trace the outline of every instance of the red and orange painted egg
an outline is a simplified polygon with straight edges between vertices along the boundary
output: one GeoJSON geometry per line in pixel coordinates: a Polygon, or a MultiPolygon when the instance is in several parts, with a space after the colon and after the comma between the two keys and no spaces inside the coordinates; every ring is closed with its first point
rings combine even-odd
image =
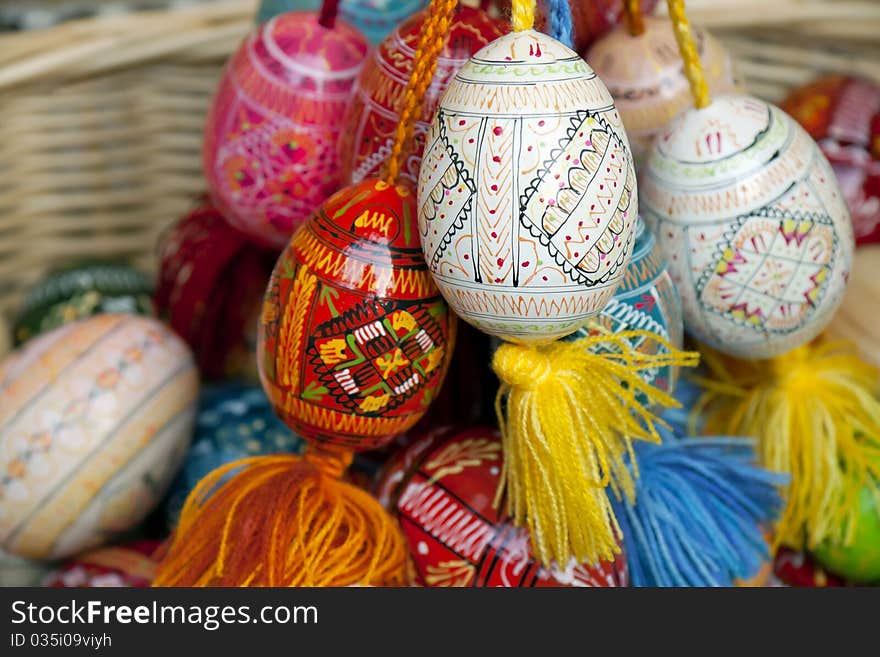
{"type": "Polygon", "coordinates": [[[565,567],[542,568],[533,555],[527,530],[513,525],[503,512],[499,512],[492,506],[503,466],[501,440],[496,431],[488,428],[474,428],[459,432],[453,430],[439,431],[412,442],[394,457],[387,467],[378,486],[377,496],[398,518],[409,543],[420,583],[425,586],[492,587],[615,587],[628,585],[628,573],[623,553],[614,560],[593,565],[579,564],[573,561],[565,567]]]}
{"type": "Polygon", "coordinates": [[[264,245],[283,248],[292,233],[321,202],[341,187],[337,150],[341,128],[340,117],[344,114],[356,79],[370,46],[364,35],[338,19],[332,29],[319,25],[316,13],[292,12],[276,17],[249,35],[228,63],[207,119],[203,156],[205,172],[216,204],[230,223],[264,245]]]}
{"type": "Polygon", "coordinates": [[[194,352],[201,374],[207,379],[242,378],[256,381],[256,327],[261,308],[261,296],[266,287],[279,252],[249,243],[244,234],[229,225],[215,207],[204,201],[165,233],[159,245],[160,263],[154,300],[158,315],[185,340],[194,352]]]}
{"type": "MultiPolygon", "coordinates": [[[[399,107],[410,77],[421,32],[429,13],[427,9],[414,15],[384,39],[368,60],[358,78],[352,100],[343,123],[346,130],[340,141],[340,161],[344,183],[356,182],[377,175],[391,152],[399,122],[399,107]]],[[[457,71],[470,57],[509,29],[503,21],[491,18],[485,11],[460,5],[453,16],[444,48],[438,55],[437,66],[423,104],[421,115],[415,126],[413,149],[402,166],[402,175],[415,184],[417,180],[425,136],[442,94],[457,71]]]]}
{"type": "Polygon", "coordinates": [[[295,235],[277,263],[265,297],[258,339],[258,355],[261,380],[277,414],[299,435],[324,446],[355,450],[377,449],[414,425],[422,417],[443,382],[454,344],[455,321],[435,286],[425,264],[419,244],[415,193],[409,188],[370,179],[340,191],[325,202],[295,235]]]}

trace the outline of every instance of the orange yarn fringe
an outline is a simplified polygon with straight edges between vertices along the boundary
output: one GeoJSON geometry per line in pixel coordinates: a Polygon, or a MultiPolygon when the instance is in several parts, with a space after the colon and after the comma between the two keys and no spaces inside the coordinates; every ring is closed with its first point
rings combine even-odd
{"type": "Polygon", "coordinates": [[[404,539],[395,521],[368,492],[338,479],[351,460],[351,454],[309,453],[302,457],[290,455],[266,456],[244,459],[218,468],[201,481],[187,499],[171,544],[159,567],[153,586],[273,586],[331,587],[336,586],[408,586],[412,580],[412,568],[404,539]]]}
{"type": "Polygon", "coordinates": [[[397,180],[403,159],[408,152],[416,122],[421,114],[424,96],[432,81],[437,64],[438,57],[445,44],[448,31],[455,11],[458,5],[458,0],[432,0],[429,15],[423,26],[416,52],[411,75],[399,109],[400,116],[395,139],[383,177],[384,181],[393,185],[397,180]]]}

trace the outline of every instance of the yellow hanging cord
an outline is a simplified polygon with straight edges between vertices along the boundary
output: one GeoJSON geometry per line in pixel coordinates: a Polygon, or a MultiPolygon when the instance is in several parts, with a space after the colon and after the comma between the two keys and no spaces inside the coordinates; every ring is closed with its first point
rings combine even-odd
{"type": "Polygon", "coordinates": [[[641,371],[668,366],[695,366],[699,360],[696,352],[681,352],[655,334],[644,331],[627,331],[534,347],[505,343],[495,351],[492,366],[501,381],[496,404],[505,455],[501,480],[495,501],[496,507],[504,496],[508,513],[516,524],[529,528],[535,555],[545,567],[553,562],[566,565],[572,556],[580,562],[593,563],[612,558],[619,550],[620,531],[605,487],[634,499],[634,472],[627,467],[626,456],[635,465],[630,442],[636,438],[660,443],[651,406],[678,407],[675,399],[642,380],[641,371]],[[652,340],[663,346],[659,354],[638,353],[631,345],[638,340],[652,340]]]}
{"type": "Polygon", "coordinates": [[[634,37],[644,34],[645,28],[640,0],[624,0],[623,6],[624,8],[624,18],[629,34],[634,37]]]}
{"type": "Polygon", "coordinates": [[[880,480],[880,403],[875,395],[879,372],[860,358],[853,344],[828,341],[805,345],[779,357],[758,361],[742,361],[724,356],[706,347],[700,349],[711,376],[696,381],[706,390],[693,411],[705,413],[704,433],[715,435],[739,435],[757,438],[760,461],[769,469],[790,475],[786,507],[776,529],[775,544],[811,549],[828,540],[838,544],[848,544],[854,535],[861,491],[873,481],[880,480]]]}
{"type": "Polygon", "coordinates": [[[513,30],[518,32],[533,29],[535,20],[536,0],[513,0],[511,13],[513,30]]]}
{"type": "Polygon", "coordinates": [[[684,0],[667,0],[668,12],[673,25],[675,35],[684,64],[684,71],[689,83],[696,107],[699,109],[707,107],[711,102],[709,91],[697,50],[696,45],[685,10],[684,0]]]}
{"type": "Polygon", "coordinates": [[[438,56],[444,46],[453,15],[458,5],[458,0],[432,0],[428,17],[423,25],[409,81],[400,105],[400,116],[393,146],[383,177],[384,182],[392,185],[396,183],[401,167],[403,159],[408,152],[416,122],[421,114],[424,96],[432,81],[437,64],[438,56]]]}

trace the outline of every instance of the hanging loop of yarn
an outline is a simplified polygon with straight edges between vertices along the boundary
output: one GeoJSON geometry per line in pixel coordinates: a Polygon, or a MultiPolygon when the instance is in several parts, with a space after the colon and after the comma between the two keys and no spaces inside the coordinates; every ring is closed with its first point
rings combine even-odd
{"type": "MultiPolygon", "coordinates": [[[[248,458],[220,467],[201,480],[186,502],[168,552],[159,567],[153,586],[407,586],[412,574],[405,541],[392,518],[368,492],[334,477],[334,471],[326,472],[320,457],[304,458],[288,454],[248,458]],[[247,476],[230,476],[244,472],[247,476]]],[[[334,458],[337,465],[346,459],[334,458]]]]}
{"type": "Polygon", "coordinates": [[[501,382],[496,404],[504,452],[504,470],[494,502],[497,508],[505,498],[506,510],[514,522],[529,529],[535,555],[543,565],[568,563],[571,558],[591,563],[612,558],[619,550],[619,530],[606,488],[610,485],[632,499],[636,472],[625,465],[634,439],[660,442],[651,405],[675,407],[678,403],[669,395],[645,382],[640,373],[644,370],[672,365],[693,366],[698,363],[698,353],[680,351],[661,337],[646,331],[628,331],[530,347],[505,342],[495,352],[492,365],[501,382]],[[662,346],[661,353],[647,354],[636,351],[631,345],[640,340],[654,340],[662,346]]]}
{"type": "Polygon", "coordinates": [[[756,437],[758,444],[758,454],[764,467],[790,476],[785,508],[776,529],[776,545],[813,549],[828,540],[845,545],[851,542],[856,528],[861,490],[880,478],[880,402],[876,395],[878,371],[860,358],[855,345],[843,342],[820,341],[801,346],[782,356],[762,361],[740,361],[720,354],[706,347],[700,349],[711,376],[696,380],[705,390],[693,412],[704,415],[703,432],[756,437]]]}
{"type": "Polygon", "coordinates": [[[321,26],[328,29],[333,29],[337,17],[340,0],[323,0],[320,9],[318,21],[321,26]]]}
{"type": "Polygon", "coordinates": [[[669,16],[672,22],[675,36],[684,65],[684,72],[689,84],[695,103],[695,107],[699,109],[707,107],[711,102],[708,86],[706,82],[704,73],[697,50],[696,44],[685,9],[684,0],[667,0],[669,16]]]}
{"type": "Polygon", "coordinates": [[[636,37],[644,34],[645,30],[643,15],[641,9],[641,0],[624,0],[623,6],[624,14],[624,20],[628,31],[631,36],[636,37]]]}
{"type": "Polygon", "coordinates": [[[444,46],[452,19],[459,0],[432,0],[428,17],[423,25],[418,46],[413,61],[413,68],[404,94],[401,98],[399,112],[400,116],[391,152],[382,179],[389,184],[396,184],[404,159],[408,154],[416,123],[421,113],[425,94],[430,86],[437,66],[438,57],[444,46]]]}
{"type": "Polygon", "coordinates": [[[574,47],[573,38],[574,40],[571,5],[569,0],[548,0],[551,28],[553,37],[570,48],[574,47]]]}
{"type": "Polygon", "coordinates": [[[533,29],[535,20],[536,0],[513,0],[511,10],[511,21],[513,30],[519,32],[533,29]]]}

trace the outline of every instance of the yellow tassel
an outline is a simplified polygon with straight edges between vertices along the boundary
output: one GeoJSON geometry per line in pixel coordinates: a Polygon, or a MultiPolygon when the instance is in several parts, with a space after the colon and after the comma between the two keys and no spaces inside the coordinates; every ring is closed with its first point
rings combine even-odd
{"type": "Polygon", "coordinates": [[[703,433],[752,436],[758,439],[761,463],[769,469],[791,475],[786,507],[777,527],[775,542],[812,550],[826,539],[845,544],[850,543],[855,529],[861,489],[872,479],[880,476],[880,403],[874,395],[879,371],[860,359],[851,343],[817,341],[772,359],[757,361],[738,361],[703,347],[701,351],[711,373],[711,379],[697,381],[706,389],[695,410],[705,414],[703,433]]]}
{"type": "Polygon", "coordinates": [[[492,366],[502,382],[496,403],[503,440],[504,470],[495,501],[497,507],[505,495],[507,512],[516,524],[529,527],[535,554],[542,564],[566,564],[572,559],[592,563],[612,558],[619,550],[620,531],[608,498],[608,485],[633,499],[633,477],[624,460],[631,452],[631,439],[660,441],[650,407],[655,404],[670,407],[678,404],[671,396],[647,384],[639,375],[642,370],[672,365],[696,366],[699,354],[679,351],[660,337],[645,331],[629,331],[537,346],[503,344],[495,353],[492,366]],[[648,355],[634,351],[629,342],[636,338],[652,339],[664,346],[666,353],[648,355]],[[593,353],[592,349],[600,349],[607,353],[593,353]]]}
{"type": "Polygon", "coordinates": [[[515,31],[523,31],[533,29],[535,20],[536,0],[513,0],[511,10],[512,26],[515,31]]]}

